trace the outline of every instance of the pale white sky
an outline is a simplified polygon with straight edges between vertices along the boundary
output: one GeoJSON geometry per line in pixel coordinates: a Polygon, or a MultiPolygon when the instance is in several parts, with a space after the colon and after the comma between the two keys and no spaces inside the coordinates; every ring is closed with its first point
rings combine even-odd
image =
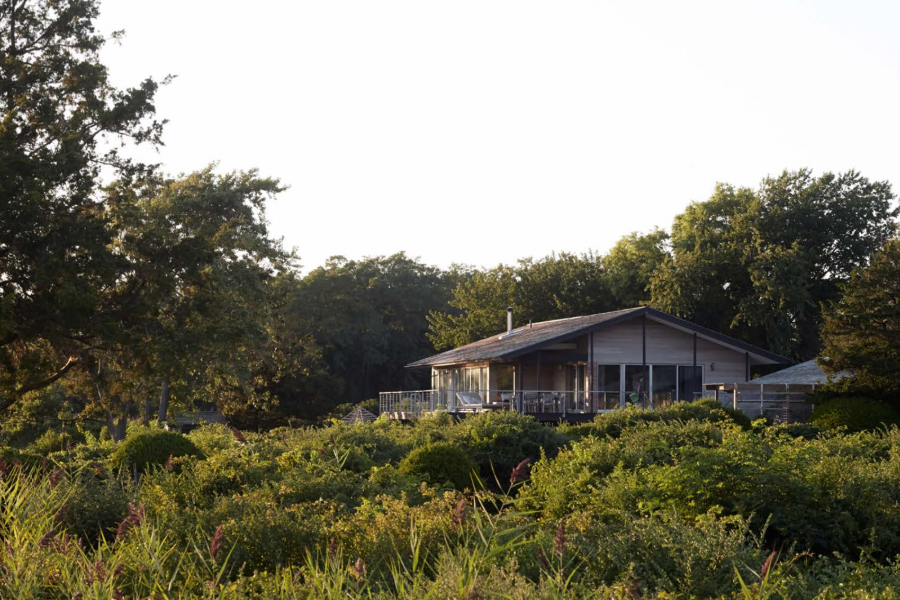
{"type": "Polygon", "coordinates": [[[666,226],[692,200],[707,199],[717,181],[755,186],[764,175],[806,166],[819,171],[856,168],[872,179],[889,179],[900,192],[900,2],[724,2],[412,1],[104,0],[99,25],[104,32],[126,29],[123,46],[110,45],[102,56],[119,86],[172,73],[179,77],[159,94],[158,114],[170,120],[159,159],[172,172],[196,170],[215,160],[223,170],[255,167],[291,186],[268,210],[274,233],[298,249],[306,271],[338,253],[351,258],[402,251],[443,267],[455,262],[489,266],[557,251],[605,251],[624,234],[666,226]]]}

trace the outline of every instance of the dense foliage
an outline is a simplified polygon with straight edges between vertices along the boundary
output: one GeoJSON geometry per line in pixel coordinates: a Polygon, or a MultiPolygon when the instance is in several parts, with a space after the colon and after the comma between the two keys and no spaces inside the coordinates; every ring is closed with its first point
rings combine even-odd
{"type": "MultiPolygon", "coordinates": [[[[808,426],[742,426],[714,404],[700,402],[652,412],[628,409],[576,427],[550,428],[518,415],[476,415],[457,422],[443,414],[409,425],[388,422],[237,433],[223,426],[204,426],[185,438],[199,451],[150,467],[138,478],[114,468],[118,445],[83,432],[83,442],[61,448],[55,443],[5,449],[0,467],[0,542],[10,550],[0,553],[0,596],[61,598],[162,597],[251,598],[672,598],[837,598],[888,597],[900,583],[895,557],[900,553],[900,432],[896,428],[857,433],[821,432],[808,426]],[[499,455],[519,451],[506,434],[519,430],[535,441],[539,429],[556,456],[538,452],[531,467],[523,454],[511,473],[500,478],[483,458],[496,446],[499,455]],[[402,467],[415,462],[431,467],[435,458],[474,464],[485,485],[419,476],[419,470],[402,467]]],[[[157,431],[132,425],[127,440],[145,438],[157,431]]]]}
{"type": "Polygon", "coordinates": [[[201,454],[193,443],[187,438],[177,433],[161,430],[147,429],[135,433],[119,444],[115,451],[110,458],[111,467],[117,470],[126,469],[142,473],[152,466],[165,466],[170,459],[185,456],[200,456],[201,454]]]}
{"type": "Polygon", "coordinates": [[[398,464],[398,469],[401,474],[413,476],[433,484],[442,485],[446,484],[458,490],[463,490],[477,487],[474,482],[475,464],[463,450],[452,444],[444,442],[438,442],[415,448],[398,464]]]}
{"type": "Polygon", "coordinates": [[[810,419],[810,423],[823,429],[833,429],[846,428],[850,433],[895,425],[900,425],[900,413],[894,408],[879,400],[865,397],[840,395],[816,405],[810,419]]]}
{"type": "Polygon", "coordinates": [[[895,238],[873,257],[871,264],[854,272],[850,280],[843,288],[842,298],[826,310],[822,334],[824,343],[822,367],[832,375],[840,374],[846,377],[840,382],[840,388],[862,390],[885,399],[892,399],[900,403],[900,239],[895,238]]]}
{"type": "Polygon", "coordinates": [[[800,361],[817,357],[822,304],[838,299],[841,283],[846,282],[854,269],[867,264],[872,254],[881,248],[896,230],[898,210],[889,182],[872,182],[854,170],[841,174],[825,173],[817,177],[806,169],[764,178],[758,189],[738,188],[720,183],[709,201],[691,204],[674,222],[671,235],[672,257],[652,276],[651,299],[653,306],[800,361]]]}

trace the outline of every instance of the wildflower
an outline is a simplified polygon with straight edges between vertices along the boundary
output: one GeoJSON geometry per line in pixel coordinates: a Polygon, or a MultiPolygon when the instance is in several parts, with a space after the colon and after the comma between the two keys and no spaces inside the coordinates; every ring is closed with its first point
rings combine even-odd
{"type": "Polygon", "coordinates": [[[566,540],[565,530],[562,522],[559,522],[557,530],[556,535],[554,539],[554,549],[557,555],[561,557],[564,555],[566,540]]]}
{"type": "Polygon", "coordinates": [[[773,550],[768,556],[763,565],[761,569],[760,576],[761,580],[765,580],[774,562],[777,553],[773,550]]]}
{"type": "Polygon", "coordinates": [[[81,592],[77,592],[73,595],[72,600],[82,600],[83,598],[83,593],[81,592]]]}
{"type": "Polygon", "coordinates": [[[531,463],[532,462],[530,458],[526,458],[517,465],[513,470],[510,477],[510,484],[512,485],[520,482],[524,482],[527,479],[531,463]]]}
{"type": "Polygon", "coordinates": [[[626,589],[626,597],[630,599],[637,599],[643,596],[641,589],[640,581],[636,578],[632,577],[626,589]]]}
{"type": "Polygon", "coordinates": [[[537,546],[536,545],[535,550],[537,559],[542,568],[546,570],[550,570],[550,565],[541,547],[537,546]]]}
{"type": "Polygon", "coordinates": [[[165,462],[164,465],[165,470],[171,472],[174,470],[174,457],[171,453],[165,462]]]}
{"type": "Polygon", "coordinates": [[[70,504],[68,501],[64,503],[54,515],[53,518],[54,522],[58,524],[62,524],[65,520],[67,516],[70,509],[70,504]]]}
{"type": "Polygon", "coordinates": [[[40,548],[47,548],[51,543],[55,537],[57,532],[53,529],[51,529],[41,537],[38,544],[40,548]]]}
{"type": "Polygon", "coordinates": [[[466,512],[467,504],[465,498],[460,498],[456,505],[452,518],[453,523],[460,529],[465,525],[466,521],[466,512]]]}
{"type": "Polygon", "coordinates": [[[129,503],[129,513],[120,524],[117,530],[116,540],[123,539],[133,527],[138,526],[142,523],[145,517],[145,507],[141,504],[138,508],[129,503]]]}
{"type": "Polygon", "coordinates": [[[55,466],[51,472],[48,477],[49,482],[51,486],[55,488],[62,480],[64,477],[64,472],[60,469],[55,466]]]}
{"type": "Polygon", "coordinates": [[[328,549],[328,555],[333,556],[336,554],[336,542],[335,538],[332,537],[329,544],[328,549]]]}
{"type": "Polygon", "coordinates": [[[6,461],[4,459],[0,458],[0,479],[3,479],[8,473],[8,465],[6,461]]]}
{"type": "Polygon", "coordinates": [[[124,596],[123,595],[118,589],[119,588],[114,588],[113,591],[113,595],[112,593],[113,600],[124,600],[124,596]]]}
{"type": "Polygon", "coordinates": [[[212,537],[210,540],[210,553],[214,561],[215,560],[219,551],[224,543],[224,536],[223,525],[219,524],[216,528],[212,537]]]}
{"type": "Polygon", "coordinates": [[[239,430],[235,428],[231,428],[231,431],[236,441],[240,444],[246,444],[247,442],[244,436],[239,430]]]}
{"type": "Polygon", "coordinates": [[[351,574],[356,581],[361,589],[365,581],[366,569],[365,563],[361,557],[358,557],[352,569],[351,574]]]}
{"type": "Polygon", "coordinates": [[[105,566],[102,559],[98,558],[96,562],[92,565],[87,565],[86,568],[87,571],[85,580],[89,585],[95,582],[95,581],[102,582],[106,580],[106,573],[105,566]]]}

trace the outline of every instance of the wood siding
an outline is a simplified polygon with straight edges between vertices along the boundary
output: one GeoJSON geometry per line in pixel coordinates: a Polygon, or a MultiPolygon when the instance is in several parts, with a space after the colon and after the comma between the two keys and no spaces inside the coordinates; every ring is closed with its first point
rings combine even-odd
{"type": "MultiPolygon", "coordinates": [[[[608,364],[642,364],[642,319],[634,319],[594,333],[593,365],[608,364]]],[[[646,364],[685,365],[693,364],[694,335],[647,318],[646,323],[646,364]]],[[[698,337],[697,344],[697,365],[704,367],[704,382],[745,382],[745,354],[698,337]]]]}

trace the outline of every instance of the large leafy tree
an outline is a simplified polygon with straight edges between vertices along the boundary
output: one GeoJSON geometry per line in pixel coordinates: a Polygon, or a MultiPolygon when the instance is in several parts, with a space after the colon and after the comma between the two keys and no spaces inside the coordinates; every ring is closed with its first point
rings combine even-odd
{"type": "Polygon", "coordinates": [[[839,382],[841,387],[865,391],[900,402],[900,239],[895,238],[888,242],[883,249],[875,255],[868,266],[854,272],[843,289],[843,297],[824,311],[824,325],[822,330],[823,350],[820,365],[832,375],[842,372],[850,374],[839,382]]]}
{"type": "Polygon", "coordinates": [[[476,272],[455,288],[449,304],[452,311],[433,311],[429,316],[430,327],[429,337],[437,349],[459,346],[503,331],[506,325],[506,307],[513,306],[516,324],[589,314],[616,309],[616,301],[607,284],[601,258],[592,253],[579,255],[563,253],[538,260],[523,259],[515,266],[501,265],[493,269],[476,272]]]}
{"type": "Polygon", "coordinates": [[[163,124],[153,119],[157,83],[149,79],[134,88],[119,90],[109,83],[107,71],[97,56],[106,40],[93,29],[98,10],[96,0],[11,0],[0,2],[0,412],[26,393],[55,382],[84,360],[84,351],[97,344],[98,300],[104,289],[116,282],[119,258],[110,252],[111,234],[102,200],[98,193],[101,167],[113,176],[128,179],[145,169],[122,155],[119,148],[126,143],[158,143],[163,124]]]}
{"type": "MultiPolygon", "coordinates": [[[[296,295],[290,318],[300,337],[309,334],[322,351],[330,373],[344,382],[344,401],[359,401],[375,397],[380,390],[405,389],[425,383],[403,367],[434,350],[425,336],[428,326],[425,315],[445,306],[452,286],[463,276],[459,269],[444,273],[399,253],[391,256],[368,258],[356,261],[335,257],[303,278],[296,295]]],[[[298,395],[294,401],[331,408],[323,400],[298,395]]]]}
{"type": "Polygon", "coordinates": [[[853,171],[838,175],[827,173],[815,178],[808,169],[764,179],[758,190],[719,185],[709,201],[693,204],[675,220],[671,238],[673,257],[658,269],[651,282],[652,305],[797,359],[809,359],[818,354],[822,304],[838,299],[841,285],[855,268],[862,267],[896,230],[894,197],[888,182],[873,182],[853,171]]]}
{"type": "Polygon", "coordinates": [[[159,419],[165,421],[171,391],[185,400],[211,388],[245,392],[250,390],[251,367],[265,352],[270,340],[270,302],[274,278],[293,268],[293,256],[269,236],[264,203],[282,189],[276,180],[259,177],[255,171],[218,175],[210,168],[175,179],[149,178],[133,184],[126,182],[112,186],[109,192],[110,225],[117,231],[113,251],[126,264],[109,295],[114,306],[128,306],[128,310],[108,334],[121,339],[123,345],[141,367],[146,389],[160,389],[159,419]]]}
{"type": "Polygon", "coordinates": [[[657,270],[669,257],[668,246],[669,235],[665,230],[655,229],[647,234],[632,233],[620,239],[604,258],[605,275],[611,292],[615,298],[618,309],[644,305],[650,301],[650,281],[657,270]]]}

